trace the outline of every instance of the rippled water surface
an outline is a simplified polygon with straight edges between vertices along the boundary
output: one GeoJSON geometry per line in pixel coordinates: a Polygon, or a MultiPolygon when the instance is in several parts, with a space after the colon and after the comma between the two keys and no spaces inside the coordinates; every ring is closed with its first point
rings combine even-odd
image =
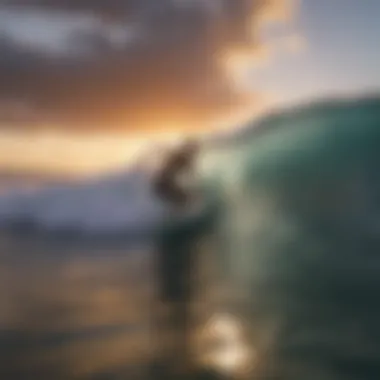
{"type": "Polygon", "coordinates": [[[94,244],[83,242],[73,244],[29,237],[18,239],[3,236],[0,241],[0,298],[2,304],[0,310],[0,377],[6,379],[105,379],[112,375],[117,380],[122,374],[134,379],[144,366],[149,348],[149,311],[152,288],[150,260],[150,250],[147,245],[133,247],[123,244],[94,244]]]}

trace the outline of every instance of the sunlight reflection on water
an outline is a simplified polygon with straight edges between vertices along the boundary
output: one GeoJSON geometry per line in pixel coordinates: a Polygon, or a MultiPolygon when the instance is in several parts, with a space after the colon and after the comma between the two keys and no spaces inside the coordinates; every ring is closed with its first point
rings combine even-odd
{"type": "Polygon", "coordinates": [[[206,366],[213,368],[223,375],[235,375],[253,370],[257,359],[257,353],[248,341],[244,327],[237,316],[229,313],[217,313],[211,317],[203,329],[201,338],[209,348],[205,353],[202,360],[206,366]]]}

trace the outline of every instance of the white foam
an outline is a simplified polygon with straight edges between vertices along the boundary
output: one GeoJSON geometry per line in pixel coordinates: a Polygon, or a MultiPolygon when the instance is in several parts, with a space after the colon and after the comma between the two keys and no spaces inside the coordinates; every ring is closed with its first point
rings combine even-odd
{"type": "Polygon", "coordinates": [[[157,201],[150,192],[149,175],[142,171],[131,171],[118,175],[114,175],[107,178],[69,185],[51,186],[37,190],[29,191],[16,188],[0,196],[0,223],[4,226],[11,222],[19,222],[28,221],[44,229],[50,229],[69,228],[73,230],[88,232],[112,232],[118,230],[124,231],[149,228],[160,222],[165,214],[164,206],[157,201]]]}

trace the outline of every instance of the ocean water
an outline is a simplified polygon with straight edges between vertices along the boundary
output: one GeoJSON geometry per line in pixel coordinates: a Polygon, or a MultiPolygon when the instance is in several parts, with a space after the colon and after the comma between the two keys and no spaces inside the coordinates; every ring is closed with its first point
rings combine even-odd
{"type": "MultiPolygon", "coordinates": [[[[373,97],[311,104],[266,117],[224,141],[211,144],[203,155],[202,173],[207,194],[216,208],[199,220],[188,219],[165,225],[166,236],[176,238],[178,231],[209,237],[204,256],[211,253],[212,260],[205,264],[216,273],[215,279],[205,281],[198,302],[209,314],[223,317],[210,320],[219,335],[232,335],[231,324],[243,331],[239,347],[213,360],[237,369],[238,350],[247,352],[246,368],[238,368],[237,373],[242,379],[317,380],[376,380],[380,378],[380,305],[377,298],[380,290],[380,98],[373,97]],[[215,328],[222,318],[225,329],[215,328]],[[214,294],[205,294],[214,286],[214,294]]],[[[149,329],[153,313],[150,308],[155,286],[152,270],[156,246],[147,233],[155,223],[161,226],[165,213],[149,199],[140,196],[146,181],[124,175],[120,177],[110,178],[82,186],[26,194],[16,193],[0,198],[0,218],[4,227],[0,240],[0,295],[3,305],[0,309],[0,379],[143,379],[151,343],[149,329]],[[23,235],[17,234],[21,224],[23,235]],[[145,222],[151,227],[144,230],[145,222]]],[[[195,282],[200,282],[201,275],[194,273],[195,282]]],[[[200,323],[210,323],[205,317],[200,323]]]]}
{"type": "Polygon", "coordinates": [[[90,240],[75,241],[41,238],[31,235],[16,238],[2,235],[0,239],[0,379],[118,379],[125,378],[138,379],[143,377],[150,352],[151,337],[149,332],[152,295],[154,288],[150,263],[152,251],[148,244],[131,245],[128,241],[111,242],[98,240],[95,244],[90,240]]]}
{"type": "Polygon", "coordinates": [[[224,214],[219,252],[226,281],[235,289],[229,301],[230,309],[249,325],[250,345],[256,348],[257,364],[250,377],[255,378],[290,380],[315,379],[380,379],[380,305],[378,301],[380,286],[380,186],[380,98],[367,98],[309,105],[264,119],[256,128],[236,138],[235,146],[225,158],[225,163],[221,165],[219,189],[222,194],[224,214]]]}

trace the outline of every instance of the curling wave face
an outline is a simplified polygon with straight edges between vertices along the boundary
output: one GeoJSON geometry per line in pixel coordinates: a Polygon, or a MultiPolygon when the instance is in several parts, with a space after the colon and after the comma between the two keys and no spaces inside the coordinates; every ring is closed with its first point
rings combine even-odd
{"type": "Polygon", "coordinates": [[[256,367],[252,378],[269,378],[299,380],[308,378],[341,379],[355,378],[370,379],[380,378],[380,330],[377,322],[380,317],[377,295],[380,289],[379,271],[380,227],[380,98],[366,98],[334,101],[308,105],[266,117],[252,128],[243,131],[228,142],[224,157],[219,153],[214,152],[214,175],[219,168],[219,192],[223,207],[218,252],[224,279],[232,295],[226,302],[225,308],[249,327],[246,333],[256,353],[256,367]]]}

